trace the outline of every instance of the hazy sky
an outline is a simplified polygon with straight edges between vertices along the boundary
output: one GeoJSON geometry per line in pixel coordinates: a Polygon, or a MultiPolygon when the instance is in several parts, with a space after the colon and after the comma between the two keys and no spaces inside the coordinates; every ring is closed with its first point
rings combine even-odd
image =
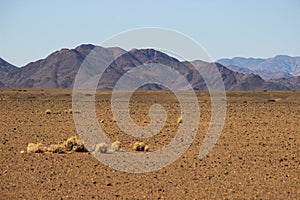
{"type": "Polygon", "coordinates": [[[45,57],[54,51],[63,48],[73,48],[83,43],[99,44],[111,36],[123,31],[144,27],[161,27],[175,30],[190,36],[205,48],[213,61],[219,58],[240,56],[251,57],[272,57],[279,54],[300,55],[300,0],[229,0],[192,1],[162,0],[93,1],[59,0],[44,1],[38,0],[0,0],[0,57],[17,66],[22,66],[28,63],[45,57]]]}

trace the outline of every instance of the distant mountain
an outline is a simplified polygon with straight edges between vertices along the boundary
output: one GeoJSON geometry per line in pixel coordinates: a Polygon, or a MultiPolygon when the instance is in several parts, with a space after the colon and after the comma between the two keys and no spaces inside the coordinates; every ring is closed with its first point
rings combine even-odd
{"type": "Polygon", "coordinates": [[[228,65],[227,68],[233,71],[245,74],[254,74],[258,75],[265,80],[278,79],[284,78],[288,78],[292,77],[292,75],[286,72],[277,71],[275,72],[269,71],[251,70],[247,68],[244,68],[233,65],[228,65]]]}
{"type": "Polygon", "coordinates": [[[289,90],[300,90],[300,76],[295,76],[297,77],[293,77],[284,79],[273,80],[269,81],[273,84],[275,84],[279,85],[279,84],[284,87],[287,88],[289,88],[289,90]]]}
{"type": "Polygon", "coordinates": [[[6,83],[6,86],[11,87],[19,87],[32,88],[30,87],[39,88],[68,88],[72,87],[73,81],[76,74],[82,62],[88,54],[96,46],[90,45],[82,45],[74,49],[62,49],[51,54],[44,59],[39,60],[28,64],[16,71],[9,74],[10,78],[6,83]]]}
{"type": "Polygon", "coordinates": [[[11,64],[0,58],[0,88],[1,88],[5,87],[5,83],[3,82],[6,82],[9,77],[8,78],[8,73],[12,72],[13,71],[18,69],[17,67],[11,64]]]}
{"type": "Polygon", "coordinates": [[[251,74],[255,71],[253,71],[247,68],[243,68],[238,66],[233,65],[229,65],[225,67],[235,72],[237,72],[245,74],[251,74]]]}
{"type": "Polygon", "coordinates": [[[217,62],[231,69],[231,70],[243,73],[252,73],[256,74],[260,76],[266,80],[274,79],[287,78],[295,76],[300,76],[300,57],[292,57],[283,55],[279,55],[273,58],[264,59],[258,58],[249,58],[237,57],[230,59],[223,59],[217,60],[217,62]]]}
{"type": "Polygon", "coordinates": [[[7,73],[12,71],[16,69],[17,69],[17,67],[11,64],[0,58],[0,73],[7,73]]]}
{"type": "MultiPolygon", "coordinates": [[[[0,87],[37,88],[72,88],[74,83],[75,77],[82,63],[89,54],[96,46],[89,44],[85,44],[79,46],[74,49],[62,49],[51,54],[45,58],[28,64],[21,68],[17,68],[6,64],[1,67],[0,76],[0,87]]],[[[97,65],[97,62],[101,62],[101,59],[107,60],[117,55],[123,54],[112,62],[103,74],[98,84],[98,88],[103,89],[112,89],[121,77],[127,72],[141,65],[155,63],[170,66],[185,77],[195,90],[206,90],[207,88],[204,80],[195,68],[195,66],[206,70],[215,64],[202,61],[194,61],[190,62],[186,61],[182,62],[162,52],[152,49],[133,49],[127,52],[119,47],[105,48],[97,46],[101,53],[101,58],[94,58],[93,63],[97,65]]],[[[265,81],[259,76],[249,72],[252,70],[242,71],[245,73],[234,72],[221,64],[215,63],[223,79],[226,90],[300,90],[299,77],[276,80],[265,81]]],[[[92,84],[98,74],[97,69],[90,68],[85,71],[87,79],[83,84],[88,85],[92,84]]],[[[164,89],[164,87],[156,84],[147,84],[141,89],[157,90],[164,89]]],[[[172,79],[165,79],[170,82],[178,84],[178,88],[186,88],[186,85],[180,85],[180,80],[177,76],[172,79]]],[[[155,77],[158,73],[169,73],[161,71],[157,72],[150,71],[145,76],[155,77]]],[[[144,75],[139,76],[132,79],[138,78],[143,79],[144,75]]],[[[7,62],[0,60],[4,63],[7,62]]]]}

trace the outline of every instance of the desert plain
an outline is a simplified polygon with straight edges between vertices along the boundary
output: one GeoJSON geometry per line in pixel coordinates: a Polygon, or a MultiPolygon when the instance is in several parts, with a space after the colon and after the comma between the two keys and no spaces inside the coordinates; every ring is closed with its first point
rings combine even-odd
{"type": "MultiPolygon", "coordinates": [[[[42,143],[46,145],[61,143],[68,138],[77,134],[72,114],[63,111],[72,108],[72,90],[54,89],[0,89],[0,199],[300,199],[300,193],[300,92],[290,91],[241,91],[227,92],[226,104],[227,108],[224,128],[218,142],[206,157],[199,159],[199,150],[210,123],[211,111],[211,105],[208,92],[197,92],[201,115],[198,131],[194,141],[184,154],[173,163],[157,171],[145,173],[129,173],[115,170],[99,161],[89,152],[75,152],[62,154],[52,153],[26,153],[28,143],[42,143]],[[50,114],[44,113],[48,109],[52,110],[50,114]]],[[[123,150],[132,152],[132,145],[137,141],[142,141],[149,145],[151,152],[158,150],[169,143],[175,135],[180,124],[176,122],[180,116],[180,105],[171,91],[136,91],[131,99],[130,108],[131,117],[137,124],[142,125],[149,123],[148,110],[153,103],[160,103],[167,110],[167,120],[162,130],[153,137],[144,139],[136,138],[123,132],[116,124],[113,118],[110,106],[111,91],[98,91],[96,97],[96,108],[97,116],[102,128],[111,141],[120,141],[123,150]]]]}

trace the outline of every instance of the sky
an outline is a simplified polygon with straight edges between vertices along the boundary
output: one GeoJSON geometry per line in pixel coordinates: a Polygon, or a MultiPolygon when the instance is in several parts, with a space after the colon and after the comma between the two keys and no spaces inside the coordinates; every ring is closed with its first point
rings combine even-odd
{"type": "Polygon", "coordinates": [[[144,27],[159,27],[174,30],[184,34],[193,39],[204,48],[213,61],[222,58],[243,57],[254,57],[267,58],[281,55],[300,56],[300,0],[294,0],[212,0],[208,1],[196,0],[181,1],[177,0],[150,0],[104,1],[89,0],[85,1],[73,0],[53,0],[49,1],[33,0],[0,0],[0,57],[12,64],[21,67],[33,61],[44,58],[51,53],[62,48],[73,48],[84,43],[99,45],[105,40],[121,32],[144,27]]]}

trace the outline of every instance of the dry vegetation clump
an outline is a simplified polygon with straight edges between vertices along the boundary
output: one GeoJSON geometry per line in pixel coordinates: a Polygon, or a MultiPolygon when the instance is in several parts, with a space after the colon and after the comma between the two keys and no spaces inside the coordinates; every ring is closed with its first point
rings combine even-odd
{"type": "Polygon", "coordinates": [[[55,153],[66,153],[66,149],[65,149],[64,145],[60,144],[51,144],[47,149],[48,152],[55,153]]]}
{"type": "Polygon", "coordinates": [[[116,151],[120,151],[121,149],[121,142],[120,141],[117,141],[113,142],[111,146],[111,150],[115,152],[116,151]]]}
{"type": "Polygon", "coordinates": [[[47,151],[47,147],[41,143],[36,143],[38,144],[33,143],[29,143],[27,147],[27,152],[30,153],[43,153],[47,151]]]}
{"type": "MultiPolygon", "coordinates": [[[[85,152],[87,151],[85,147],[84,148],[84,143],[76,136],[72,136],[65,141],[61,144],[52,144],[48,147],[47,147],[41,143],[33,144],[35,143],[29,143],[27,148],[27,152],[30,153],[42,153],[46,152],[55,153],[66,153],[74,151],[75,152],[85,152]]],[[[105,143],[101,143],[97,144],[95,148],[95,152],[107,153],[112,152],[122,151],[121,147],[121,143],[120,141],[116,141],[109,145],[105,143]]],[[[149,147],[143,143],[141,141],[138,148],[136,148],[138,152],[139,151],[148,151],[149,147]]]]}
{"type": "Polygon", "coordinates": [[[120,141],[116,141],[112,143],[111,146],[109,144],[105,143],[101,143],[97,144],[95,148],[95,152],[108,153],[116,152],[118,151],[122,151],[121,147],[121,143],[120,141]]]}
{"type": "Polygon", "coordinates": [[[101,143],[97,144],[95,148],[95,152],[107,153],[109,149],[109,145],[105,143],[101,143]]]}
{"type": "Polygon", "coordinates": [[[133,150],[136,151],[149,151],[149,147],[147,144],[146,146],[144,142],[135,142],[133,145],[133,150]]]}
{"type": "Polygon", "coordinates": [[[65,148],[64,145],[60,144],[51,144],[47,149],[48,152],[55,153],[67,153],[65,148]]]}
{"type": "Polygon", "coordinates": [[[83,152],[87,151],[84,146],[84,144],[77,136],[73,136],[69,138],[63,143],[64,147],[66,150],[67,151],[83,152]]]}
{"type": "Polygon", "coordinates": [[[85,152],[87,151],[84,146],[84,144],[78,137],[74,136],[73,136],[69,138],[62,144],[52,144],[48,147],[47,147],[41,143],[36,143],[38,144],[33,143],[29,143],[27,147],[27,152],[30,153],[43,153],[47,152],[54,153],[65,153],[73,151],[78,152],[85,152]]]}
{"type": "Polygon", "coordinates": [[[150,149],[149,145],[145,145],[144,150],[145,151],[147,151],[147,153],[150,149]]]}

